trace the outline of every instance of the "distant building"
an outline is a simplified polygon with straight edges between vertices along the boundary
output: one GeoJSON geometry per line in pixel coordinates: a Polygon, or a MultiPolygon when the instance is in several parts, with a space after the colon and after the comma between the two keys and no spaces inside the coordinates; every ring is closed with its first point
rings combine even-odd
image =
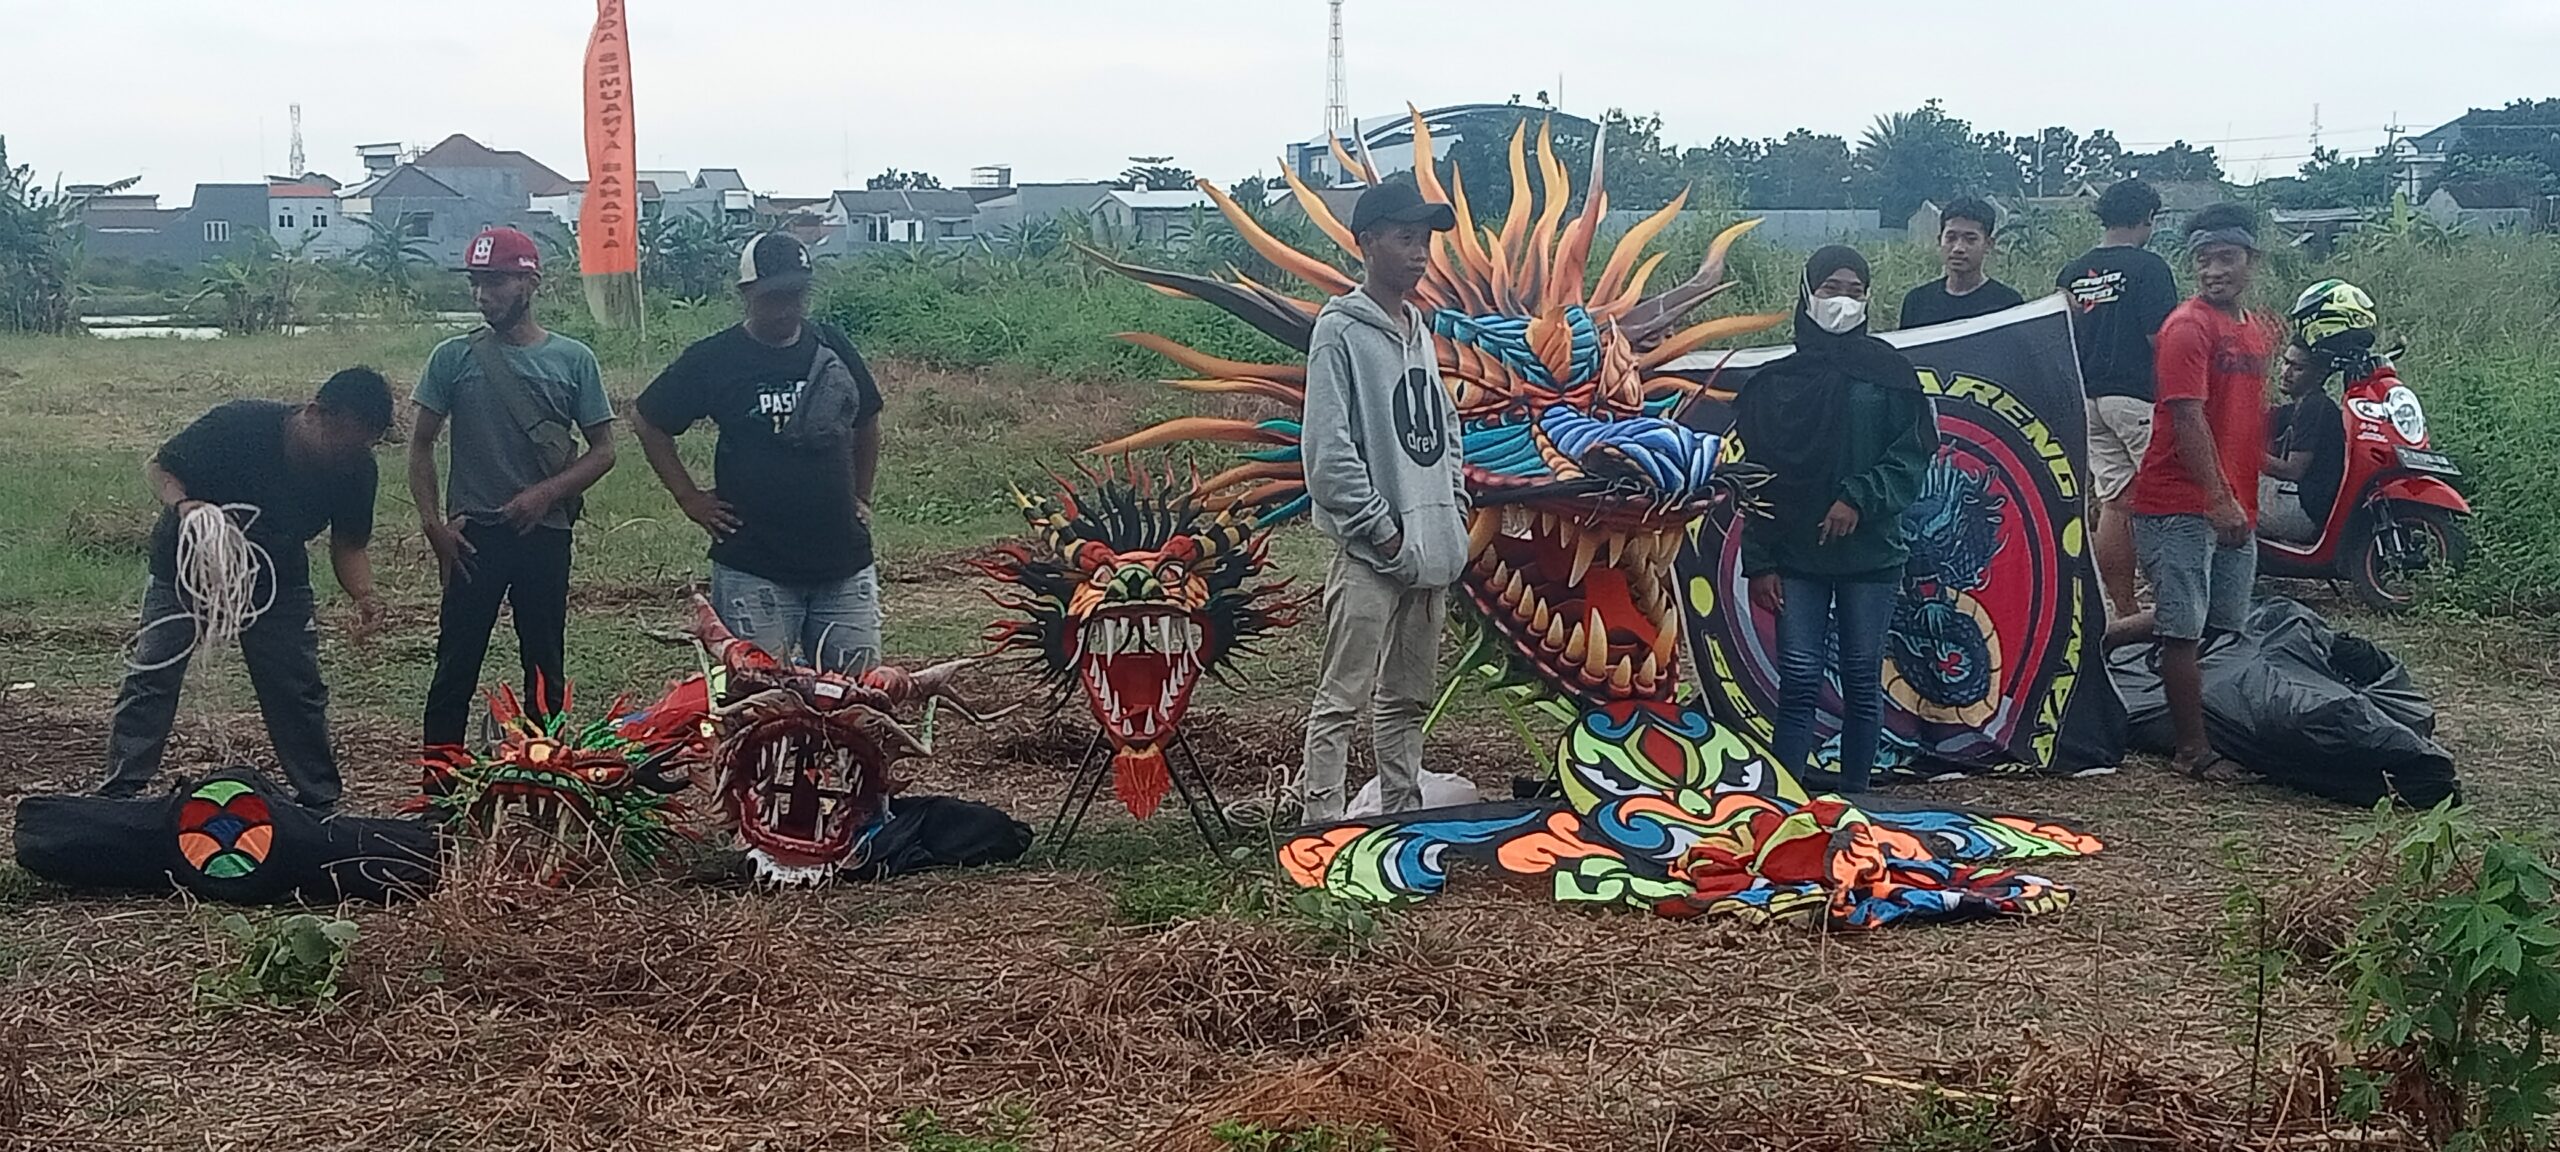
{"type": "Polygon", "coordinates": [[[1063,217],[1085,218],[1101,198],[1116,189],[1112,183],[1095,181],[1021,184],[1002,189],[1000,195],[978,201],[977,234],[999,242],[1015,235],[1026,222],[1051,220],[1063,217]]]}
{"type": "Polygon", "coordinates": [[[1215,200],[1199,190],[1113,190],[1102,195],[1089,209],[1095,233],[1138,244],[1171,247],[1189,244],[1200,221],[1219,216],[1215,200]]]}
{"type": "Polygon", "coordinates": [[[2360,229],[2373,220],[2377,213],[2373,209],[2353,207],[2307,209],[2275,209],[2270,211],[2270,239],[2276,242],[2302,248],[2317,257],[2325,258],[2333,251],[2339,239],[2360,229]]]}
{"type": "Polygon", "coordinates": [[[184,268],[245,251],[259,236],[270,235],[269,188],[263,184],[197,184],[187,208],[161,209],[154,194],[122,194],[90,197],[82,201],[83,249],[90,258],[138,263],[166,263],[184,268]]]}
{"type": "Polygon", "coordinates": [[[827,226],[828,240],[820,246],[820,254],[837,254],[875,244],[964,243],[977,236],[978,207],[966,191],[945,189],[878,189],[861,191],[841,190],[834,193],[819,214],[827,226]]]}
{"type": "Polygon", "coordinates": [[[319,181],[270,177],[267,184],[268,222],[271,233],[282,250],[316,260],[341,258],[363,247],[369,232],[362,223],[349,217],[335,189],[323,176],[319,181]]]}
{"type": "Polygon", "coordinates": [[[493,149],[456,133],[424,152],[404,153],[398,144],[360,145],[357,151],[369,177],[361,184],[338,192],[345,214],[398,230],[403,237],[417,242],[432,264],[458,268],[469,240],[491,225],[534,230],[575,217],[574,199],[582,186],[520,151],[493,149]],[[543,200],[546,213],[536,215],[535,198],[543,200]],[[566,218],[551,210],[569,204],[566,218]]]}
{"type": "Polygon", "coordinates": [[[2430,197],[2449,170],[2456,148],[2465,141],[2467,115],[2419,135],[2401,138],[2393,143],[2394,179],[2395,189],[2415,205],[2430,197]]]}
{"type": "MultiPolygon", "coordinates": [[[[1559,131],[1589,136],[1597,127],[1588,119],[1535,106],[1479,103],[1447,106],[1423,111],[1423,119],[1430,129],[1435,158],[1446,159],[1450,148],[1473,132],[1497,131],[1506,139],[1525,115],[1534,123],[1549,118],[1559,131]]],[[[1355,124],[1356,138],[1341,140],[1342,148],[1358,160],[1364,146],[1380,177],[1412,170],[1414,137],[1410,113],[1363,118],[1355,124]]],[[[1322,188],[1350,182],[1350,177],[1334,157],[1329,137],[1321,132],[1307,140],[1286,145],[1284,158],[1291,171],[1322,188]]]]}
{"type": "Polygon", "coordinates": [[[2442,226],[2475,234],[2530,231],[2537,227],[2544,199],[2533,189],[2514,181],[2440,182],[2418,207],[2419,212],[2442,226]]]}

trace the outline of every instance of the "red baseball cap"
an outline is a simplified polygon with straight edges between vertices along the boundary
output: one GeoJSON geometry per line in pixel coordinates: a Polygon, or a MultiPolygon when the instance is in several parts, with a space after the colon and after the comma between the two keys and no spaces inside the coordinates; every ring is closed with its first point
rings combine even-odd
{"type": "Polygon", "coordinates": [[[490,227],[479,233],[467,247],[463,267],[464,271],[541,272],[539,247],[529,235],[513,227],[490,227]]]}

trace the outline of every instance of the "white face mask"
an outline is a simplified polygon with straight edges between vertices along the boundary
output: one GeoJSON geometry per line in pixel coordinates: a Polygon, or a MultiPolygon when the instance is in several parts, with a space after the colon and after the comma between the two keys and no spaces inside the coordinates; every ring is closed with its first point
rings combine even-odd
{"type": "Polygon", "coordinates": [[[1840,335],[1853,331],[1865,323],[1867,316],[1866,301],[1848,296],[1814,297],[1808,300],[1808,313],[1818,327],[1831,334],[1840,335]]]}

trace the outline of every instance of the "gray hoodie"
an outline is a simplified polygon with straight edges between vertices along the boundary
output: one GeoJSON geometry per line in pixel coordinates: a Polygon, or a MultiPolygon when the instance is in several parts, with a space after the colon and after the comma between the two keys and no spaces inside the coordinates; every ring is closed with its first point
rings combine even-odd
{"type": "Polygon", "coordinates": [[[1316,321],[1310,342],[1303,443],[1304,465],[1315,525],[1361,562],[1409,587],[1432,588],[1454,584],[1467,564],[1468,531],[1459,418],[1453,401],[1443,386],[1433,340],[1420,312],[1409,304],[1395,317],[1363,290],[1329,300],[1316,321]],[[1404,544],[1394,559],[1383,556],[1383,545],[1401,532],[1404,544]]]}

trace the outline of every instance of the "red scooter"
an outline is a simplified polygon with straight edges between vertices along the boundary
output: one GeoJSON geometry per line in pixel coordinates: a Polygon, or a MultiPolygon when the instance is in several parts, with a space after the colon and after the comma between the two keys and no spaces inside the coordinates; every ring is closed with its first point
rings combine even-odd
{"type": "Polygon", "coordinates": [[[2457,518],[2470,514],[2470,504],[2448,481],[2461,473],[2450,457],[2431,449],[2422,407],[2385,358],[2371,373],[2346,385],[2341,409],[2345,423],[2346,454],[2340,488],[2317,540],[2304,545],[2259,538],[2259,570],[2262,575],[2344,581],[2367,606],[2383,612],[2403,611],[2418,601],[2422,582],[2430,573],[2459,569],[2467,559],[2470,543],[2457,518]]]}

